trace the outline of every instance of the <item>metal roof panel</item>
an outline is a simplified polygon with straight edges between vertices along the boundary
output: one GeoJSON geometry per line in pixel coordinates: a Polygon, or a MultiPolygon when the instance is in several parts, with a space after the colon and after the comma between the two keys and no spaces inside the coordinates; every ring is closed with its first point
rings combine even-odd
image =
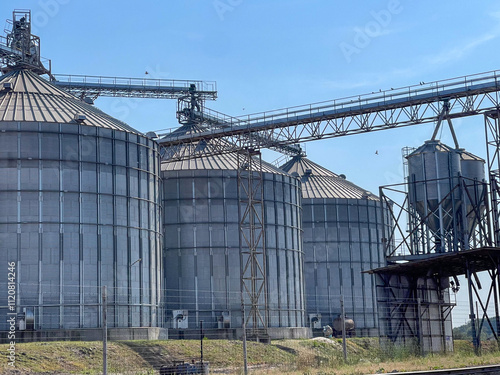
{"type": "MultiPolygon", "coordinates": [[[[161,167],[162,171],[195,170],[238,170],[238,162],[236,153],[220,154],[216,154],[215,151],[213,155],[199,157],[186,160],[174,161],[162,160],[161,167]]],[[[204,129],[195,124],[188,124],[180,127],[165,137],[165,138],[188,134],[192,134],[204,131],[204,129]]],[[[288,173],[262,160],[262,172],[283,175],[289,175],[288,173]]],[[[213,146],[208,142],[202,146],[199,144],[196,146],[208,150],[208,154],[210,154],[210,150],[213,146]]],[[[180,145],[174,147],[184,147],[186,146],[180,145]]]]}
{"type": "Polygon", "coordinates": [[[302,185],[302,195],[305,199],[328,198],[363,199],[378,200],[378,197],[371,193],[340,176],[302,156],[295,156],[281,167],[285,171],[292,174],[297,173],[301,179],[302,185]]]}
{"type": "Polygon", "coordinates": [[[28,121],[76,124],[75,115],[85,115],[85,120],[81,123],[84,125],[100,127],[142,134],[123,122],[108,115],[94,106],[87,103],[55,86],[47,80],[28,70],[15,70],[0,77],[0,121],[28,121]],[[11,83],[11,89],[3,88],[3,83],[11,83]]]}

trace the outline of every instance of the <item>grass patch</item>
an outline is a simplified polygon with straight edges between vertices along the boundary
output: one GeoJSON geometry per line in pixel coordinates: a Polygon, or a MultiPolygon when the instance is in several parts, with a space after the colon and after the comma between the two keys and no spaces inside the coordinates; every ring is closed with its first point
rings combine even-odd
{"type": "MultiPolygon", "coordinates": [[[[351,375],[394,372],[392,371],[430,370],[459,367],[475,366],[498,363],[499,353],[496,342],[483,342],[481,356],[475,355],[472,345],[466,341],[455,341],[455,353],[435,354],[422,357],[415,355],[416,352],[395,347],[383,350],[379,347],[378,338],[351,338],[347,340],[347,363],[343,358],[342,341],[338,339],[316,338],[297,340],[276,340],[269,345],[252,342],[247,342],[248,364],[252,369],[252,374],[268,374],[351,375]]],[[[99,374],[102,370],[102,342],[97,342],[38,342],[16,344],[16,366],[17,374],[99,374]]],[[[154,355],[162,363],[167,364],[175,360],[200,360],[200,342],[196,340],[168,340],[164,341],[108,342],[108,372],[116,374],[152,374],[151,358],[147,355],[154,355]]],[[[205,360],[210,362],[211,369],[226,369],[231,373],[241,373],[243,365],[242,346],[241,341],[225,340],[209,340],[205,339],[203,343],[205,360]]],[[[3,343],[0,347],[0,373],[9,373],[7,362],[7,345],[3,343]]]]}
{"type": "MultiPolygon", "coordinates": [[[[99,374],[102,370],[102,342],[35,342],[31,343],[16,343],[16,357],[15,368],[20,374],[43,373],[51,374],[64,373],[87,374],[99,374]]],[[[136,353],[119,343],[108,342],[108,373],[120,373],[128,371],[135,371],[139,374],[147,374],[151,369],[145,361],[136,353]]],[[[1,344],[0,349],[1,373],[7,373],[12,369],[7,364],[7,344],[1,344]]]]}

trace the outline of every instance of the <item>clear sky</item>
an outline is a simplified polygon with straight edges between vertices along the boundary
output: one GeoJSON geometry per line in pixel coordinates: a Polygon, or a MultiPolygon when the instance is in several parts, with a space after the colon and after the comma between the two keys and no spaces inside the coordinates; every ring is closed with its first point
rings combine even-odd
{"type": "MultiPolygon", "coordinates": [[[[113,1],[79,0],[12,0],[0,2],[0,19],[10,19],[14,8],[32,9],[34,33],[41,37],[42,56],[51,59],[53,73],[133,77],[217,80],[218,100],[206,106],[231,115],[240,115],[366,93],[499,69],[500,5],[497,1],[401,1],[253,0],[113,1]]],[[[427,124],[406,128],[313,142],[305,145],[309,158],[335,172],[345,174],[349,180],[377,194],[379,185],[402,182],[401,147],[418,146],[431,137],[434,124],[427,124]]],[[[174,100],[99,98],[95,105],[141,131],[177,127],[174,100]]],[[[454,120],[460,146],[485,158],[483,117],[454,120]]],[[[445,129],[441,140],[452,145],[451,138],[445,129]]],[[[265,156],[271,162],[277,155],[266,151],[265,156]]]]}

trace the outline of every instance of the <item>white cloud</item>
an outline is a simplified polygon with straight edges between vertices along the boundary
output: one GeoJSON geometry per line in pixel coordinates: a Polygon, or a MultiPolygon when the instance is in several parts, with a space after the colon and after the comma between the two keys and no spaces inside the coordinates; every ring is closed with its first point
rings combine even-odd
{"type": "Polygon", "coordinates": [[[434,56],[425,58],[426,61],[431,64],[444,64],[450,61],[455,61],[460,59],[469,53],[477,47],[490,41],[498,37],[500,29],[495,32],[491,32],[480,36],[474,39],[467,41],[465,45],[461,45],[444,51],[434,56]]]}
{"type": "Polygon", "coordinates": [[[372,81],[368,80],[350,81],[352,80],[342,81],[335,80],[329,81],[323,81],[319,82],[321,86],[327,89],[331,89],[342,90],[359,88],[366,87],[371,87],[375,85],[380,83],[380,78],[372,81]]]}
{"type": "Polygon", "coordinates": [[[500,11],[497,11],[493,12],[489,13],[489,14],[491,17],[500,19],[500,11]]]}

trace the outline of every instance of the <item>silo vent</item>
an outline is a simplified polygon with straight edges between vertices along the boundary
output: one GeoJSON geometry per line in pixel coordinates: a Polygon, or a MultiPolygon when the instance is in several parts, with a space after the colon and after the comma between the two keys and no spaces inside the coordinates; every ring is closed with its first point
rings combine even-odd
{"type": "Polygon", "coordinates": [[[304,175],[307,176],[311,175],[312,174],[312,170],[310,169],[306,169],[304,175]]]}
{"type": "Polygon", "coordinates": [[[159,135],[155,132],[151,131],[146,133],[146,137],[150,138],[151,139],[155,139],[159,138],[159,135]]]}
{"type": "Polygon", "coordinates": [[[86,119],[86,115],[82,114],[77,114],[79,113],[75,114],[74,119],[77,123],[83,123],[86,119]]]}
{"type": "Polygon", "coordinates": [[[93,105],[94,103],[93,99],[87,96],[82,100],[85,102],[85,103],[93,105]]]}
{"type": "Polygon", "coordinates": [[[10,82],[4,82],[3,85],[3,89],[8,91],[11,90],[12,90],[12,83],[10,82]]]}
{"type": "Polygon", "coordinates": [[[371,192],[367,191],[365,191],[364,193],[363,191],[362,198],[363,199],[367,199],[372,195],[371,192]]]}
{"type": "Polygon", "coordinates": [[[343,179],[346,179],[346,175],[344,174],[340,174],[339,177],[343,179]]]}

